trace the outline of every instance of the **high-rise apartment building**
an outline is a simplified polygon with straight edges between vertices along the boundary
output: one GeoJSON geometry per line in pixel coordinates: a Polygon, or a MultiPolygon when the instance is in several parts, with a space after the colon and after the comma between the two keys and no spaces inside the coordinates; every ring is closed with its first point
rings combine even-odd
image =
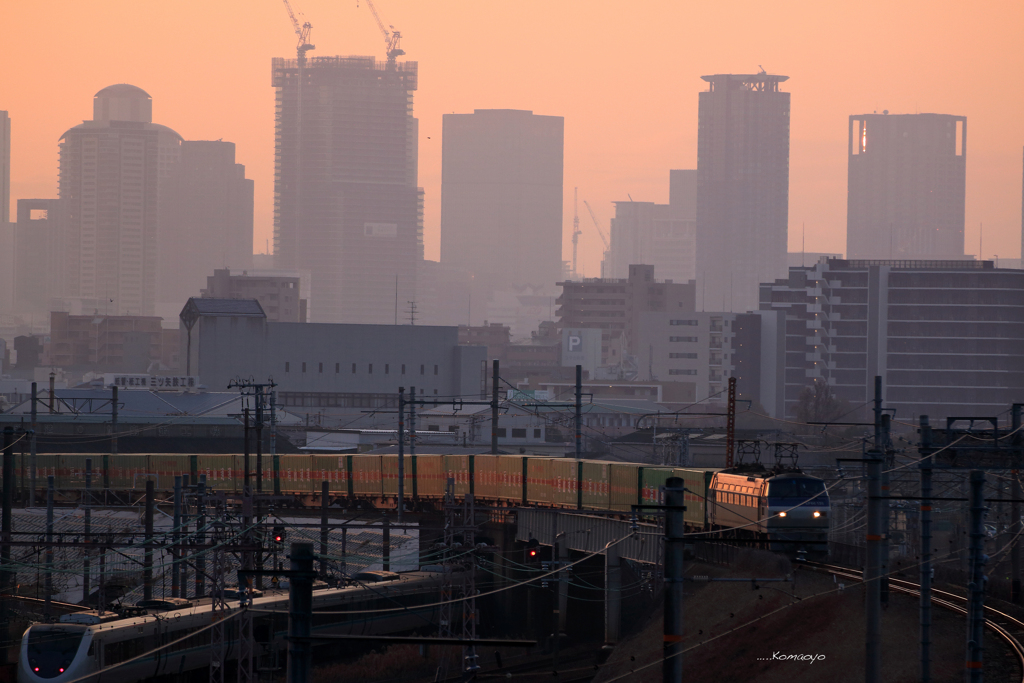
{"type": "Polygon", "coordinates": [[[994,268],[992,261],[864,260],[822,260],[812,266],[790,268],[788,278],[761,285],[761,309],[784,311],[785,383],[784,390],[785,414],[792,415],[803,390],[817,381],[826,381],[836,395],[856,408],[873,398],[873,377],[882,376],[886,406],[895,408],[900,419],[913,423],[923,413],[935,419],[953,415],[993,415],[1020,398],[1020,387],[1024,386],[1024,271],[994,268]]]}
{"type": "Polygon", "coordinates": [[[46,312],[58,307],[66,288],[64,267],[67,261],[62,202],[58,199],[20,199],[17,203],[17,221],[14,225],[13,273],[14,310],[23,313],[37,313],[46,312]]]}
{"type": "Polygon", "coordinates": [[[159,229],[169,209],[166,180],[172,176],[180,154],[181,137],[168,127],[152,123],[152,99],[145,91],[133,85],[121,84],[107,87],[95,94],[93,118],[65,132],[60,141],[59,195],[65,207],[67,296],[81,300],[83,309],[93,309],[104,315],[153,315],[156,301],[159,229]]]}
{"type": "Polygon", "coordinates": [[[937,260],[963,258],[964,253],[965,190],[966,184],[966,117],[936,114],[891,115],[887,113],[850,116],[849,122],[847,259],[924,259],[937,260]]]}
{"type": "Polygon", "coordinates": [[[219,141],[184,141],[181,145],[180,160],[166,190],[172,198],[168,219],[161,227],[158,258],[159,266],[158,301],[172,305],[175,315],[190,297],[197,296],[206,283],[206,278],[218,268],[252,269],[254,190],[253,180],[245,178],[245,166],[235,162],[235,143],[219,141]]]}
{"type": "Polygon", "coordinates": [[[0,111],[0,314],[10,312],[14,304],[13,292],[14,284],[14,229],[10,222],[10,143],[11,121],[7,111],[0,111]]]}
{"type": "Polygon", "coordinates": [[[302,61],[276,58],[272,62],[272,81],[276,91],[275,227],[275,268],[311,271],[311,319],[320,322],[393,324],[398,313],[416,298],[417,267],[423,256],[422,219],[423,190],[417,186],[418,122],[413,115],[413,94],[417,87],[417,62],[377,62],[371,57],[313,57],[302,61]]]}
{"type": "Polygon", "coordinates": [[[534,115],[530,110],[476,110],[471,114],[444,114],[443,119],[441,262],[446,265],[461,267],[493,289],[513,288],[526,285],[552,289],[560,277],[562,265],[562,227],[564,118],[557,116],[534,115]]]}
{"type": "Polygon", "coordinates": [[[743,311],[757,309],[759,283],[782,277],[786,270],[788,211],[790,117],[790,94],[780,90],[780,86],[788,77],[763,73],[746,75],[726,74],[703,76],[710,88],[699,94],[698,165],[697,172],[697,305],[704,310],[743,311]]]}

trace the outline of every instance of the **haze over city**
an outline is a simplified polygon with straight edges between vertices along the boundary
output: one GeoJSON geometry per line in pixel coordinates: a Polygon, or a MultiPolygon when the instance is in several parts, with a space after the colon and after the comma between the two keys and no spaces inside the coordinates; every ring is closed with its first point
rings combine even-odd
{"type": "MultiPolygon", "coordinates": [[[[789,75],[786,90],[792,94],[789,250],[800,251],[802,226],[806,226],[806,251],[845,252],[847,116],[885,110],[895,113],[935,112],[968,116],[970,127],[965,239],[967,254],[978,252],[979,224],[984,224],[984,257],[1018,258],[1020,250],[1020,178],[1024,95],[1010,84],[1024,68],[1024,53],[1017,49],[1024,12],[1020,2],[1002,1],[965,6],[946,2],[778,3],[700,4],[673,2],[419,2],[384,0],[379,7],[383,20],[401,31],[405,58],[420,62],[414,114],[420,121],[420,185],[425,189],[425,256],[439,258],[441,114],[489,108],[512,108],[565,117],[563,259],[570,254],[573,187],[590,202],[606,229],[616,200],[667,202],[666,168],[696,168],[697,98],[703,74],[769,72],[789,75]]],[[[270,57],[294,57],[295,38],[282,2],[99,3],[38,2],[9,4],[0,31],[0,52],[7,64],[0,105],[16,120],[12,152],[12,212],[18,198],[56,196],[57,139],[67,129],[90,116],[92,94],[112,83],[137,84],[154,98],[154,119],[191,140],[231,140],[255,185],[255,250],[262,253],[273,239],[273,90],[270,86],[270,57]]],[[[294,6],[313,27],[314,55],[383,55],[384,44],[365,2],[303,0],[294,6]]],[[[598,277],[602,245],[587,218],[579,246],[582,273],[598,277]]]]}

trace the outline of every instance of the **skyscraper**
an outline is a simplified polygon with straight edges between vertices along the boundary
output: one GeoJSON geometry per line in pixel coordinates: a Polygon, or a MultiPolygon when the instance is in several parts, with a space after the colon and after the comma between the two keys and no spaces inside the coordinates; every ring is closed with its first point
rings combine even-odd
{"type": "Polygon", "coordinates": [[[564,117],[535,115],[530,110],[476,110],[471,114],[444,114],[443,121],[441,263],[466,269],[476,281],[484,280],[491,289],[504,289],[527,285],[553,289],[562,274],[562,223],[564,117]]]}
{"type": "Polygon", "coordinates": [[[112,315],[153,315],[156,300],[158,229],[169,208],[165,182],[173,173],[180,154],[181,137],[168,127],[152,123],[152,99],[145,91],[133,85],[121,84],[107,87],[95,94],[93,118],[65,132],[60,141],[59,195],[65,208],[67,296],[81,300],[82,308],[112,315]]]}
{"type": "Polygon", "coordinates": [[[171,200],[167,220],[161,227],[159,246],[159,264],[158,301],[174,305],[175,315],[188,299],[198,295],[216,269],[230,268],[243,271],[252,267],[253,241],[253,180],[245,178],[245,167],[235,162],[235,143],[219,141],[184,141],[181,145],[181,157],[168,189],[171,200]]]}
{"type": "Polygon", "coordinates": [[[958,259],[964,256],[965,189],[966,183],[966,117],[936,114],[889,115],[883,114],[853,115],[849,120],[847,259],[958,259]]]}
{"type": "Polygon", "coordinates": [[[699,94],[698,166],[697,171],[697,306],[705,310],[747,311],[757,309],[759,284],[785,275],[787,246],[790,118],[790,94],[780,90],[780,84],[789,77],[762,73],[745,75],[725,74],[702,76],[710,88],[699,94]]]}
{"type": "Polygon", "coordinates": [[[10,222],[10,173],[11,165],[10,161],[11,141],[11,120],[7,111],[0,111],[0,223],[10,222]]]}
{"type": "Polygon", "coordinates": [[[422,189],[417,187],[418,121],[413,116],[413,93],[417,87],[417,62],[383,63],[368,57],[316,57],[300,61],[276,58],[272,62],[272,80],[276,93],[275,229],[274,238],[275,268],[311,270],[311,321],[390,324],[415,298],[416,271],[423,254],[422,221],[422,189]]]}

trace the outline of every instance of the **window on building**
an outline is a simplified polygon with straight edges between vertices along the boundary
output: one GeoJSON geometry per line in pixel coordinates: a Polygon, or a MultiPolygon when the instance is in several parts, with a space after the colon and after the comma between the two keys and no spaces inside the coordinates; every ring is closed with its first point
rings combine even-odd
{"type": "Polygon", "coordinates": [[[335,373],[338,374],[340,373],[340,363],[336,363],[335,369],[335,373]]]}
{"type": "Polygon", "coordinates": [[[526,428],[512,428],[512,438],[526,438],[526,428]]]}
{"type": "Polygon", "coordinates": [[[681,320],[670,320],[670,325],[675,326],[697,326],[699,321],[695,320],[683,319],[681,320]]]}
{"type": "Polygon", "coordinates": [[[407,365],[403,364],[401,366],[401,374],[404,375],[406,374],[406,366],[407,365]]]}
{"type": "Polygon", "coordinates": [[[436,377],[439,373],[439,367],[438,365],[434,365],[434,371],[433,373],[436,377]]]}
{"type": "Polygon", "coordinates": [[[435,432],[439,432],[440,430],[440,425],[428,425],[427,430],[430,431],[435,432]]]}
{"type": "Polygon", "coordinates": [[[425,374],[425,365],[421,364],[420,369],[420,374],[423,375],[425,374]]]}
{"type": "Polygon", "coordinates": [[[696,359],[699,355],[696,353],[687,353],[670,353],[668,358],[679,359],[696,359]]]}
{"type": "Polygon", "coordinates": [[[290,362],[285,362],[285,371],[286,373],[290,372],[290,362]]]}
{"type": "Polygon", "coordinates": [[[505,438],[507,433],[506,428],[504,428],[498,427],[496,431],[498,437],[505,438]]]}
{"type": "Polygon", "coordinates": [[[306,372],[306,362],[302,362],[301,367],[301,372],[304,373],[306,372]]]}
{"type": "Polygon", "coordinates": [[[669,342],[683,342],[696,343],[698,340],[698,338],[694,336],[669,336],[669,342]]]}
{"type": "Polygon", "coordinates": [[[356,374],[357,370],[357,365],[356,363],[352,363],[351,368],[351,374],[356,374]]]}
{"type": "Polygon", "coordinates": [[[460,430],[459,429],[458,425],[451,425],[447,428],[449,432],[457,432],[460,430]]]}
{"type": "Polygon", "coordinates": [[[694,376],[698,374],[696,369],[669,369],[669,375],[690,375],[694,376]]]}
{"type": "Polygon", "coordinates": [[[384,371],[386,375],[389,374],[389,364],[385,364],[385,366],[384,371]]]}
{"type": "Polygon", "coordinates": [[[533,438],[537,439],[541,438],[542,434],[542,430],[536,427],[533,431],[533,438]]]}
{"type": "Polygon", "coordinates": [[[323,364],[324,363],[320,362],[318,364],[318,370],[319,374],[322,374],[323,372],[323,364]]]}
{"type": "Polygon", "coordinates": [[[372,374],[373,372],[373,364],[371,363],[372,364],[368,364],[368,374],[372,374]]]}

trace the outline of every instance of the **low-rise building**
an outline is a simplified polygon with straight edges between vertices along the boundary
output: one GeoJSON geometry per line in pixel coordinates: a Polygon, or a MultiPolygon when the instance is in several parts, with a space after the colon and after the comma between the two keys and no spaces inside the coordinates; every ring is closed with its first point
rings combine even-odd
{"type": "Polygon", "coordinates": [[[241,299],[255,299],[259,302],[269,321],[276,322],[306,322],[306,301],[302,298],[301,279],[299,275],[283,275],[259,273],[250,274],[246,271],[234,272],[228,269],[217,269],[213,275],[207,277],[207,287],[201,293],[202,298],[241,299]]]}
{"type": "Polygon", "coordinates": [[[48,350],[49,365],[70,370],[105,372],[146,372],[150,369],[176,368],[178,364],[178,331],[162,329],[162,318],[150,316],[73,315],[66,312],[55,311],[50,314],[50,332],[48,350]]]}

